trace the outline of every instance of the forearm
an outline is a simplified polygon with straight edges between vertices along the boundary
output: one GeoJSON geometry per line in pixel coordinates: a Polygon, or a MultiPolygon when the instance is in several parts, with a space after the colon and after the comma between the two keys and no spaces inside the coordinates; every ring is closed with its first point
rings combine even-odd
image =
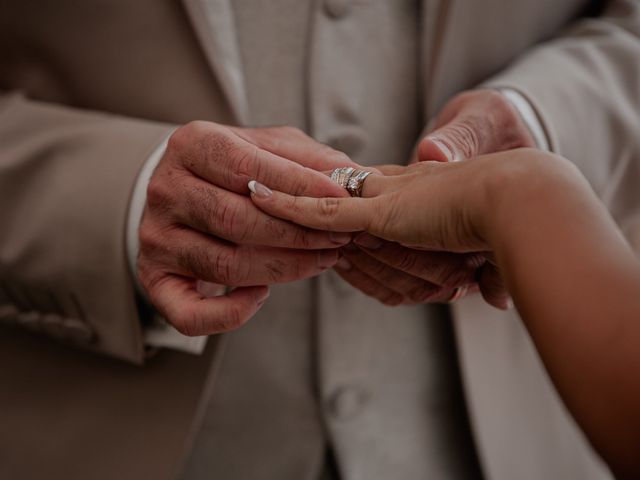
{"type": "Polygon", "coordinates": [[[505,174],[492,181],[486,209],[486,234],[516,305],[559,392],[593,443],[621,476],[640,472],[640,467],[634,450],[640,443],[640,383],[634,374],[640,367],[640,325],[637,321],[640,314],[640,264],[615,225],[586,182],[564,161],[554,158],[541,158],[522,165],[502,169],[505,174]]]}

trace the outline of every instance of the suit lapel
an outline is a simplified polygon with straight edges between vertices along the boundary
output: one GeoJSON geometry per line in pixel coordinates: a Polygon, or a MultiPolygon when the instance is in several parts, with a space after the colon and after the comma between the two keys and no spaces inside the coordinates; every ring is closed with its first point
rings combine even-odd
{"type": "Polygon", "coordinates": [[[247,125],[249,114],[249,108],[240,53],[235,28],[234,14],[231,0],[183,0],[183,3],[210,66],[218,79],[236,120],[241,125],[247,125]]]}

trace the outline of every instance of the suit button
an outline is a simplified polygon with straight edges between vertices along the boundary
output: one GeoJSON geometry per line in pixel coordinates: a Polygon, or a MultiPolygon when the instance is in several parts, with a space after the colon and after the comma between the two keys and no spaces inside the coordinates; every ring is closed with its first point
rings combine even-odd
{"type": "Polygon", "coordinates": [[[362,390],[353,386],[339,387],[332,396],[329,402],[329,408],[332,415],[339,420],[347,420],[355,416],[362,410],[366,403],[367,399],[366,393],[362,390]]]}
{"type": "Polygon", "coordinates": [[[352,5],[352,0],[325,0],[324,7],[326,14],[330,17],[334,19],[339,19],[345,17],[350,12],[352,5]]]}

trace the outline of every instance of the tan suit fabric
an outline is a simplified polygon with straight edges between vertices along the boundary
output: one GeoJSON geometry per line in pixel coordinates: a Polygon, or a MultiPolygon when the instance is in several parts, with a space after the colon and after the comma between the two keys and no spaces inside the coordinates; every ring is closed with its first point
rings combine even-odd
{"type": "MultiPolygon", "coordinates": [[[[176,2],[72,1],[46,2],[0,1],[0,86],[6,92],[0,99],[0,277],[2,284],[0,318],[14,326],[0,329],[0,475],[4,478],[176,478],[205,411],[207,394],[216,388],[211,355],[224,353],[214,341],[203,358],[163,350],[140,367],[68,348],[69,342],[139,364],[144,358],[136,306],[124,252],[124,230],[128,196],[141,163],[173,125],[197,118],[230,123],[249,119],[249,99],[237,71],[241,64],[228,0],[211,0],[207,5],[219,27],[206,35],[176,2]],[[59,343],[21,332],[26,328],[63,340],[59,343]]],[[[633,187],[638,176],[640,89],[640,6],[636,0],[608,1],[608,10],[596,18],[577,21],[590,1],[425,1],[421,6],[420,76],[424,122],[455,92],[484,82],[516,88],[530,98],[557,150],[579,164],[632,240],[638,238],[638,202],[633,187]]],[[[501,319],[472,300],[458,306],[456,325],[466,396],[486,478],[607,478],[559,404],[516,318],[501,319]]],[[[311,113],[309,130],[323,142],[335,141],[336,135],[368,151],[349,113],[351,94],[333,96],[336,79],[358,97],[357,85],[370,75],[393,75],[392,71],[359,72],[347,48],[367,34],[366,4],[345,2],[352,8],[344,23],[318,8],[309,45],[310,105],[336,106],[311,113]],[[334,70],[323,70],[323,59],[330,59],[334,70]]],[[[316,342],[323,354],[313,356],[325,385],[340,384],[341,376],[369,357],[349,358],[351,342],[394,334],[402,344],[402,320],[384,322],[385,310],[355,295],[342,301],[353,303],[354,321],[342,322],[343,308],[333,309],[339,294],[331,275],[318,279],[318,290],[310,300],[321,325],[316,342]],[[341,351],[336,337],[347,345],[341,351]]],[[[372,455],[368,445],[341,434],[337,425],[330,432],[336,445],[345,452],[346,478],[365,478],[357,460],[372,455]]],[[[363,101],[356,106],[369,132],[384,126],[384,120],[363,101]]],[[[273,460],[256,451],[247,452],[248,472],[273,460]]],[[[298,363],[293,372],[273,372],[282,383],[308,368],[298,363]]],[[[366,382],[375,385],[390,381],[380,366],[366,382]]],[[[323,396],[310,397],[303,391],[297,408],[303,409],[323,396]]],[[[385,435],[374,417],[370,439],[385,435]]],[[[317,441],[314,433],[297,435],[300,443],[317,441]]],[[[409,141],[405,137],[388,151],[395,152],[409,141]]],[[[407,402],[416,392],[396,391],[407,402]]],[[[403,352],[382,351],[391,361],[403,352]]],[[[417,359],[415,376],[428,360],[417,359]]],[[[380,51],[381,58],[403,52],[380,51]]],[[[301,309],[310,305],[300,293],[301,309]]]]}

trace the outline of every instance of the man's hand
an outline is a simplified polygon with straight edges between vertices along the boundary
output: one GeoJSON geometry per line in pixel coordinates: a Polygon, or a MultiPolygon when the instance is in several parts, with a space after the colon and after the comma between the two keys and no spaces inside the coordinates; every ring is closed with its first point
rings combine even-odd
{"type": "MultiPolygon", "coordinates": [[[[508,308],[510,300],[491,262],[486,262],[482,255],[438,254],[411,249],[379,240],[368,235],[356,240],[357,248],[343,249],[344,259],[337,264],[336,270],[348,283],[386,304],[401,304],[444,302],[457,298],[468,291],[477,289],[473,282],[479,281],[490,303],[501,308],[508,308]]],[[[495,90],[473,90],[457,95],[445,106],[437,117],[433,126],[435,130],[428,134],[419,142],[411,162],[432,160],[445,162],[462,160],[485,154],[534,145],[533,137],[518,112],[504,95],[495,90]]],[[[385,174],[397,174],[400,167],[378,167],[385,174]]],[[[465,188],[462,184],[450,188],[465,188]]],[[[425,205],[414,208],[430,208],[425,205]]]]}
{"type": "Polygon", "coordinates": [[[139,232],[140,250],[137,275],[151,302],[176,329],[187,335],[202,335],[222,332],[238,328],[256,312],[268,297],[268,285],[313,276],[333,266],[338,259],[337,248],[349,242],[351,236],[308,229],[268,216],[255,207],[248,196],[247,182],[253,178],[287,193],[314,196],[345,196],[346,192],[317,170],[326,170],[353,164],[346,156],[314,141],[298,130],[286,127],[262,129],[238,129],[207,122],[193,122],[178,129],[170,138],[167,149],[148,186],[147,203],[139,232]],[[210,282],[238,288],[224,296],[210,297],[210,282]]]}
{"type": "Polygon", "coordinates": [[[461,93],[448,102],[436,118],[433,131],[427,134],[418,144],[416,160],[455,161],[467,159],[481,155],[500,152],[517,148],[534,147],[535,143],[533,136],[517,110],[505,96],[498,91],[492,90],[472,90],[461,93]]]}

